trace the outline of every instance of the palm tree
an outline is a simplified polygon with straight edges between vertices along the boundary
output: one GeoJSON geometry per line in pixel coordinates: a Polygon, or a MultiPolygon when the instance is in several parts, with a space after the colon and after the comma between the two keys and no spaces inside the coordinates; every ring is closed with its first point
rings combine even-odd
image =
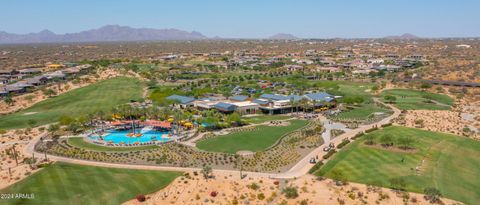
{"type": "Polygon", "coordinates": [[[179,110],[175,110],[174,114],[173,112],[174,120],[174,121],[176,129],[177,136],[180,136],[180,128],[179,124],[180,126],[179,120],[180,122],[183,118],[182,114],[179,110]]]}
{"type": "Polygon", "coordinates": [[[101,111],[96,112],[95,115],[97,120],[100,121],[102,131],[104,128],[103,126],[105,114],[104,112],[100,110],[101,111]]]}
{"type": "Polygon", "coordinates": [[[302,107],[303,111],[306,112],[306,110],[308,107],[309,103],[307,99],[306,98],[302,98],[299,103],[300,103],[300,107],[302,107]]]}
{"type": "Polygon", "coordinates": [[[293,106],[295,102],[293,95],[290,99],[291,113],[293,113],[293,106]]]}

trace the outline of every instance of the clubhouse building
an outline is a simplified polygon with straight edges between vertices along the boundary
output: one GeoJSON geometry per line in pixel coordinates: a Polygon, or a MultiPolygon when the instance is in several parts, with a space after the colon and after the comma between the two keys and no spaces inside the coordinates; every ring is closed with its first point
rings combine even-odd
{"type": "Polygon", "coordinates": [[[263,94],[255,99],[251,98],[248,96],[239,95],[228,98],[222,97],[212,97],[197,99],[187,96],[173,95],[166,98],[175,101],[174,105],[181,108],[192,107],[202,110],[206,110],[215,109],[225,114],[236,112],[243,115],[262,113],[267,114],[285,114],[302,110],[314,111],[327,109],[335,106],[337,98],[341,97],[331,95],[325,92],[316,92],[314,93],[309,93],[301,96],[293,94],[291,95],[269,94],[263,94]]]}

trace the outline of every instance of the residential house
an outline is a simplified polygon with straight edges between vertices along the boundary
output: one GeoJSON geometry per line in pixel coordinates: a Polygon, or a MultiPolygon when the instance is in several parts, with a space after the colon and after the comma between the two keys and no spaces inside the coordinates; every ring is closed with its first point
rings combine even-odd
{"type": "Polygon", "coordinates": [[[0,97],[4,97],[8,96],[9,92],[7,91],[6,87],[2,86],[0,86],[0,97]]]}
{"type": "Polygon", "coordinates": [[[317,72],[332,73],[341,72],[341,69],[337,67],[317,67],[317,72]]]}
{"type": "Polygon", "coordinates": [[[28,78],[22,81],[25,82],[27,84],[34,85],[32,86],[37,86],[42,85],[47,83],[48,79],[47,77],[43,76],[33,76],[35,77],[28,78]]]}
{"type": "Polygon", "coordinates": [[[15,70],[0,70],[0,77],[5,77],[10,79],[15,78],[14,76],[18,74],[19,74],[19,72],[15,70]]]}
{"type": "Polygon", "coordinates": [[[6,77],[0,77],[0,85],[4,85],[9,83],[10,81],[10,79],[6,77]]]}
{"type": "Polygon", "coordinates": [[[369,59],[368,58],[367,63],[372,64],[380,64],[384,63],[384,60],[380,58],[376,58],[378,59],[369,59]]]}
{"type": "Polygon", "coordinates": [[[63,64],[49,64],[48,63],[47,68],[52,69],[57,69],[65,67],[63,64]]]}
{"type": "Polygon", "coordinates": [[[50,80],[54,79],[58,79],[65,80],[66,76],[62,71],[54,71],[56,72],[52,72],[50,73],[44,74],[45,77],[50,80]]]}
{"type": "Polygon", "coordinates": [[[400,58],[400,56],[396,54],[389,54],[385,55],[385,58],[392,59],[396,59],[400,58]]]}
{"type": "Polygon", "coordinates": [[[39,68],[25,68],[27,69],[23,69],[19,70],[19,73],[25,75],[33,75],[41,73],[43,71],[39,68]]]}
{"type": "Polygon", "coordinates": [[[289,71],[298,71],[303,70],[303,66],[299,65],[285,65],[284,68],[285,68],[289,71]]]}

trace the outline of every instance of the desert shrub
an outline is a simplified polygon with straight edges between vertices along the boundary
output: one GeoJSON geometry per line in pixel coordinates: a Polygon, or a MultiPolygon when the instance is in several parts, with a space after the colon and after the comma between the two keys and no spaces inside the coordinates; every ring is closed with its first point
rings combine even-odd
{"type": "Polygon", "coordinates": [[[440,197],[442,196],[441,192],[437,189],[432,187],[428,187],[424,189],[424,193],[426,195],[424,196],[426,200],[432,203],[436,203],[440,201],[440,197]]]}
{"type": "Polygon", "coordinates": [[[135,198],[138,200],[136,201],[143,202],[147,199],[146,198],[145,195],[141,194],[137,195],[135,198]]]}
{"type": "Polygon", "coordinates": [[[264,193],[259,193],[258,195],[257,193],[257,198],[260,200],[264,200],[265,198],[265,197],[264,193]]]}
{"type": "Polygon", "coordinates": [[[254,190],[257,190],[261,187],[257,184],[255,183],[251,183],[253,184],[247,185],[247,188],[254,190]]]}
{"type": "Polygon", "coordinates": [[[289,186],[289,187],[284,188],[282,191],[283,194],[285,194],[285,197],[291,199],[297,198],[299,196],[298,191],[296,187],[289,186]]]}

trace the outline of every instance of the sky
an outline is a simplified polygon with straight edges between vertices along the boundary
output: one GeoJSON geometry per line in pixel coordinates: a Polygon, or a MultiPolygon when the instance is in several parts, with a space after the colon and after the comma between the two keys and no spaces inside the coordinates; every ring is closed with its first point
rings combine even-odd
{"type": "Polygon", "coordinates": [[[98,28],[105,25],[119,25],[137,28],[174,28],[189,31],[197,31],[209,37],[219,36],[226,38],[264,38],[279,33],[287,33],[304,38],[357,38],[380,37],[409,33],[423,37],[480,37],[480,0],[321,0],[160,0],[0,0],[0,31],[21,34],[40,31],[46,29],[59,34],[77,32],[90,29],[98,28]]]}

